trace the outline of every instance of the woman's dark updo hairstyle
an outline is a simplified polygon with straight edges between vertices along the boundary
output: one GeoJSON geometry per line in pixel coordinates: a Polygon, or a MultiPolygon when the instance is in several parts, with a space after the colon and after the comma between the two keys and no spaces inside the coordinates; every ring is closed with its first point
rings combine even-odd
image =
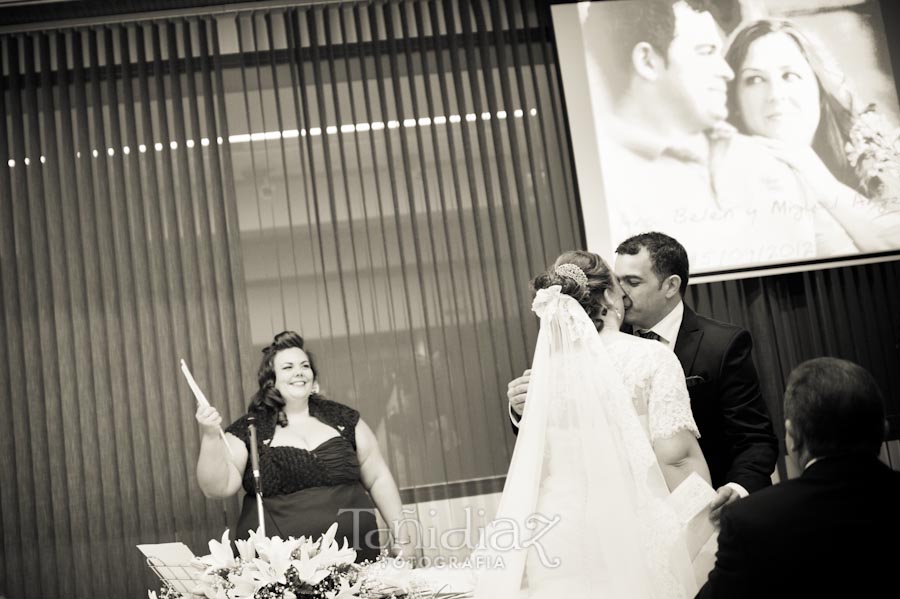
{"type": "Polygon", "coordinates": [[[561,286],[561,292],[570,296],[577,300],[597,327],[598,331],[602,330],[603,324],[602,317],[606,314],[607,310],[603,303],[604,290],[613,288],[613,275],[604,260],[599,255],[578,249],[561,254],[547,271],[534,278],[531,284],[535,291],[557,285],[561,286]],[[577,266],[583,271],[587,278],[587,285],[582,285],[572,278],[555,273],[557,267],[567,263],[577,266]]]}
{"type": "MultiPolygon", "coordinates": [[[[303,350],[307,356],[314,376],[314,380],[318,380],[318,370],[315,364],[313,354],[304,348],[304,338],[293,331],[283,331],[275,336],[271,344],[262,349],[263,356],[258,371],[258,381],[259,389],[252,397],[249,408],[250,411],[266,411],[277,415],[278,425],[287,426],[287,418],[283,411],[285,401],[275,386],[274,356],[280,351],[291,348],[297,348],[303,350]]],[[[310,397],[320,397],[315,392],[310,397]]]]}

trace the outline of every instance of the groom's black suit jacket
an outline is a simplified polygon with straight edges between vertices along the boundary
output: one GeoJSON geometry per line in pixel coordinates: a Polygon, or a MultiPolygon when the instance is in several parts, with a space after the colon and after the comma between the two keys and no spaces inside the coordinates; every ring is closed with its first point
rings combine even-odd
{"type": "Polygon", "coordinates": [[[710,470],[713,486],[717,488],[729,482],[735,482],[751,493],[770,485],[778,454],[778,445],[765,403],[760,393],[757,374],[751,358],[752,341],[749,332],[737,326],[700,316],[686,305],[674,349],[685,373],[693,414],[701,435],[699,443],[710,470]]]}
{"type": "Polygon", "coordinates": [[[892,471],[874,457],[834,457],[815,462],[798,478],[775,485],[725,507],[722,514],[716,565],[697,599],[786,599],[839,597],[844,598],[897,597],[898,589],[896,543],[900,533],[900,472],[892,471]]]}
{"type": "MultiPolygon", "coordinates": [[[[686,304],[674,351],[684,369],[693,414],[701,435],[699,444],[709,467],[713,486],[717,488],[729,482],[735,482],[751,493],[770,485],[778,454],[778,443],[773,431],[766,405],[760,393],[757,374],[751,358],[752,341],[749,332],[739,327],[697,315],[686,304]]],[[[624,327],[623,332],[631,333],[630,327],[624,327]]],[[[512,426],[515,435],[519,430],[512,426]]]]}

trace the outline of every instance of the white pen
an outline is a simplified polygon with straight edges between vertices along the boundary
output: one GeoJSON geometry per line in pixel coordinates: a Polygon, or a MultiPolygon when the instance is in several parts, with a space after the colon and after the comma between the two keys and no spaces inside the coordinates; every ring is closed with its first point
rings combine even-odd
{"type": "MultiPolygon", "coordinates": [[[[204,407],[210,406],[209,402],[197,384],[184,360],[180,359],[181,370],[191,389],[199,406],[204,407]]],[[[219,434],[232,458],[234,458],[234,455],[220,425],[219,427],[219,434]]]]}

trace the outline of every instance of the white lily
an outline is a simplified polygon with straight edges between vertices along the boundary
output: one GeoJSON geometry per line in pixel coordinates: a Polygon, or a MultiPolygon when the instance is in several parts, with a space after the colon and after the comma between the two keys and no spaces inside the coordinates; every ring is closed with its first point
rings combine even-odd
{"type": "Polygon", "coordinates": [[[291,566],[293,553],[300,543],[294,539],[283,540],[277,536],[266,540],[266,542],[257,545],[256,549],[261,559],[255,559],[254,563],[260,561],[264,561],[270,565],[278,577],[283,577],[288,568],[291,566]]]}
{"type": "Polygon", "coordinates": [[[289,560],[292,553],[300,544],[299,540],[291,538],[284,540],[277,536],[266,538],[257,535],[254,540],[254,544],[257,554],[262,558],[270,562],[283,561],[285,558],[289,560]]]}
{"type": "Polygon", "coordinates": [[[239,539],[235,541],[241,561],[250,562],[256,557],[256,549],[252,541],[253,540],[247,540],[239,539]]]}
{"type": "Polygon", "coordinates": [[[254,595],[263,585],[252,576],[252,569],[246,566],[240,575],[235,574],[229,575],[229,581],[234,585],[229,595],[234,599],[253,599],[254,595]]]}
{"type": "Polygon", "coordinates": [[[199,595],[205,597],[208,599],[218,599],[222,596],[221,581],[222,580],[218,575],[210,574],[206,574],[199,580],[191,592],[194,595],[199,595]]]}
{"type": "Polygon", "coordinates": [[[334,542],[338,527],[338,523],[334,522],[322,536],[320,540],[321,546],[325,547],[331,545],[332,542],[334,542]]]}
{"type": "Polygon", "coordinates": [[[294,551],[298,550],[297,549],[305,551],[309,556],[314,556],[318,553],[319,549],[319,543],[315,541],[310,537],[301,536],[298,540],[298,544],[294,551]]]}
{"type": "Polygon", "coordinates": [[[354,563],[357,556],[356,550],[350,547],[345,537],[343,546],[339,546],[337,542],[332,539],[329,544],[325,544],[323,538],[323,543],[320,551],[316,557],[323,567],[328,567],[334,565],[344,565],[354,563]]]}
{"type": "Polygon", "coordinates": [[[221,542],[214,540],[209,541],[210,554],[199,559],[208,566],[207,571],[214,569],[231,568],[236,567],[235,557],[229,539],[229,531],[227,528],[223,534],[221,542]]]}
{"type": "Polygon", "coordinates": [[[286,573],[287,569],[290,565],[289,561],[285,567],[277,567],[273,564],[261,559],[255,558],[252,563],[254,567],[253,571],[249,572],[250,577],[254,580],[261,586],[274,583],[287,584],[286,573]]]}
{"type": "Polygon", "coordinates": [[[291,564],[296,569],[299,579],[312,586],[316,585],[330,575],[330,570],[319,560],[319,556],[310,557],[306,550],[302,548],[300,550],[300,559],[292,560],[291,564]]]}
{"type": "Polygon", "coordinates": [[[213,582],[213,578],[208,578],[198,582],[197,586],[192,591],[192,595],[199,595],[204,597],[207,599],[228,599],[224,589],[217,582],[213,582]]]}

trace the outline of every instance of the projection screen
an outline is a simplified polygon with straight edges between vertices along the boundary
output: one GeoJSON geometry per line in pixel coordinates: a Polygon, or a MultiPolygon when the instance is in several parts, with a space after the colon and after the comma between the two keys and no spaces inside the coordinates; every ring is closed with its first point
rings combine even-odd
{"type": "Polygon", "coordinates": [[[687,1],[647,0],[613,0],[553,5],[552,14],[573,147],[588,249],[611,258],[618,243],[637,233],[660,230],[677,238],[688,248],[694,282],[900,258],[900,109],[880,7],[877,1],[801,0],[716,0],[709,10],[695,10],[687,1]]]}

